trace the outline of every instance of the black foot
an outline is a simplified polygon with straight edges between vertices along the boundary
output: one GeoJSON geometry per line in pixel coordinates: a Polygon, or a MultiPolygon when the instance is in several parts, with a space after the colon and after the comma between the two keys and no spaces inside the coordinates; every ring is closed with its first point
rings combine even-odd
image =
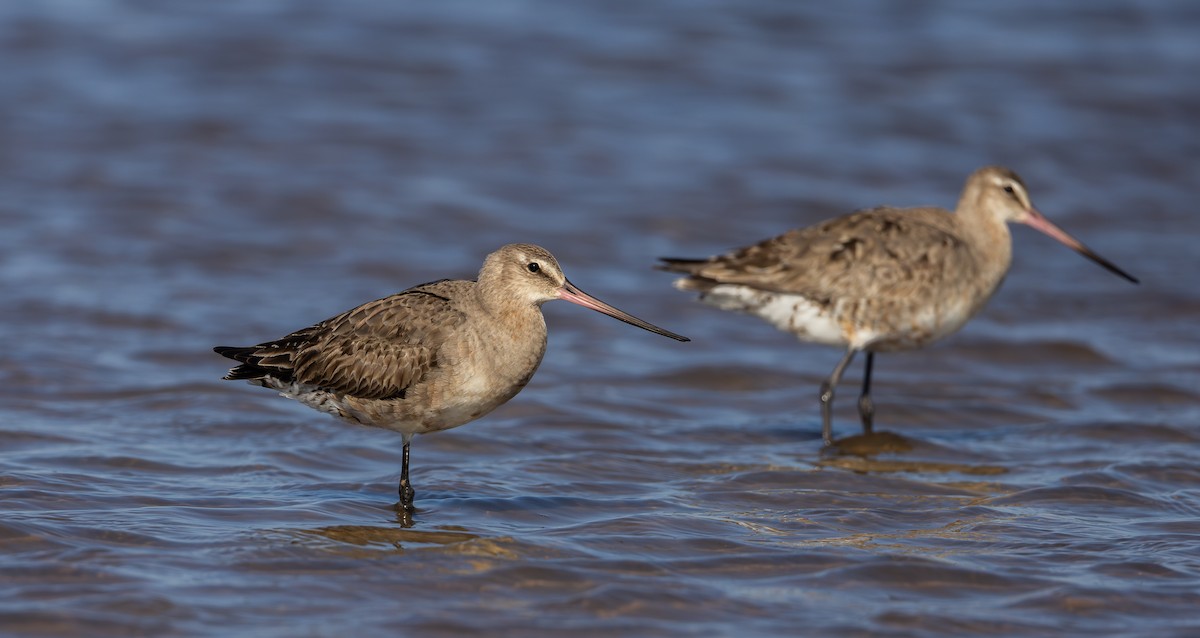
{"type": "Polygon", "coordinates": [[[822,422],[822,436],[824,448],[828,448],[833,445],[832,428],[832,403],[834,395],[833,387],[827,380],[821,387],[819,398],[821,408],[822,422]]]}
{"type": "Polygon", "coordinates": [[[864,434],[871,434],[873,431],[873,421],[875,413],[873,403],[869,395],[862,395],[859,400],[859,410],[864,434]]]}
{"type": "Polygon", "coordinates": [[[413,503],[415,498],[415,492],[412,487],[405,482],[401,482],[399,489],[399,506],[404,510],[410,512],[415,510],[413,503]]]}

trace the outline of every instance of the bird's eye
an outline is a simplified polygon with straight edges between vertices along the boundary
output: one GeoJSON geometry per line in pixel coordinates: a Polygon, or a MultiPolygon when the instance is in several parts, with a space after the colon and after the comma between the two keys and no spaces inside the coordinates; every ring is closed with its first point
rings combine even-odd
{"type": "Polygon", "coordinates": [[[538,273],[541,269],[540,265],[536,262],[532,262],[527,265],[527,269],[532,273],[538,273]]]}
{"type": "Polygon", "coordinates": [[[1015,195],[1015,191],[1012,185],[1005,185],[1003,188],[1004,192],[1010,195],[1015,195]]]}

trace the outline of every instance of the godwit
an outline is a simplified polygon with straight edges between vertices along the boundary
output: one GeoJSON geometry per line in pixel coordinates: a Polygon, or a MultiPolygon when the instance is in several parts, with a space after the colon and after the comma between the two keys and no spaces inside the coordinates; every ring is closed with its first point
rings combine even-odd
{"type": "Polygon", "coordinates": [[[718,308],[754,314],[803,341],[846,347],[846,352],[820,390],[824,444],[832,445],[832,404],[835,388],[857,352],[867,351],[859,410],[865,434],[871,432],[874,410],[869,392],[874,353],[918,349],[956,331],[978,312],[999,287],[1011,264],[1011,239],[1007,222],[1026,223],[1133,283],[1139,281],[1089,249],[1047,219],[1033,207],[1022,180],[1011,170],[995,166],[979,169],[969,176],[954,213],[940,208],[877,208],[860,211],[787,233],[729,253],[701,260],[663,258],[661,269],[688,274],[674,282],[676,289],[699,292],[701,300],[718,308]]]}
{"type": "Polygon", "coordinates": [[[684,342],[690,339],[649,324],[584,293],[567,280],[555,258],[543,248],[527,244],[509,244],[487,256],[476,281],[442,280],[419,285],[391,296],[368,303],[274,341],[248,347],[215,347],[217,353],[240,362],[223,378],[231,380],[246,379],[313,408],[359,424],[395,430],[403,436],[402,466],[399,486],[400,506],[411,512],[414,493],[409,481],[410,442],[413,436],[460,426],[484,415],[513,397],[527,384],[541,362],[546,346],[546,325],[539,307],[549,300],[560,299],[593,309],[635,326],[684,342]]]}

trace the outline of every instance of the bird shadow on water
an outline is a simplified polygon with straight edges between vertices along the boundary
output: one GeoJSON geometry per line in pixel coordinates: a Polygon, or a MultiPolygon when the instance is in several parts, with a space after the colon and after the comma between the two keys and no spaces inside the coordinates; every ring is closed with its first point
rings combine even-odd
{"type": "Polygon", "coordinates": [[[969,453],[962,450],[916,439],[885,431],[880,431],[851,436],[836,440],[832,445],[822,451],[821,458],[816,464],[820,467],[834,467],[862,473],[879,472],[942,473],[957,473],[988,476],[1007,473],[1008,469],[1002,466],[984,463],[981,459],[963,460],[969,453]]]}
{"type": "Polygon", "coordinates": [[[392,518],[381,517],[376,524],[338,524],[315,527],[282,529],[275,530],[297,543],[340,553],[399,553],[424,550],[446,550],[476,554],[502,556],[512,553],[502,548],[503,539],[488,539],[459,525],[422,523],[421,519],[429,514],[419,507],[415,510],[408,510],[396,503],[389,507],[380,507],[381,514],[386,512],[392,518]]]}
{"type": "Polygon", "coordinates": [[[284,534],[303,544],[312,544],[337,553],[348,553],[352,555],[436,550],[477,555],[487,555],[499,557],[510,556],[513,552],[504,548],[504,539],[488,539],[458,526],[450,525],[441,525],[428,529],[416,529],[412,527],[411,518],[399,513],[395,525],[335,525],[303,529],[282,530],[284,534]]]}

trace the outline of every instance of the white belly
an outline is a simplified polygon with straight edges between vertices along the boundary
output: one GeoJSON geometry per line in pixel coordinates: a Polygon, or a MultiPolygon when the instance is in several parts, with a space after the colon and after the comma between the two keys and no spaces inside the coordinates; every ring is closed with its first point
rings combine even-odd
{"type": "Polygon", "coordinates": [[[741,285],[722,284],[701,295],[702,301],[717,308],[755,315],[781,330],[793,334],[800,340],[819,344],[877,351],[893,351],[919,349],[960,329],[979,308],[966,299],[956,299],[944,303],[902,304],[889,308],[885,300],[877,300],[864,313],[852,307],[853,301],[841,299],[829,305],[818,304],[801,295],[764,291],[741,285]]]}
{"type": "Polygon", "coordinates": [[[742,312],[760,317],[780,330],[794,334],[803,341],[838,346],[849,346],[848,336],[829,309],[814,303],[803,296],[763,291],[740,285],[724,284],[715,287],[701,296],[703,302],[721,309],[742,312]]]}

